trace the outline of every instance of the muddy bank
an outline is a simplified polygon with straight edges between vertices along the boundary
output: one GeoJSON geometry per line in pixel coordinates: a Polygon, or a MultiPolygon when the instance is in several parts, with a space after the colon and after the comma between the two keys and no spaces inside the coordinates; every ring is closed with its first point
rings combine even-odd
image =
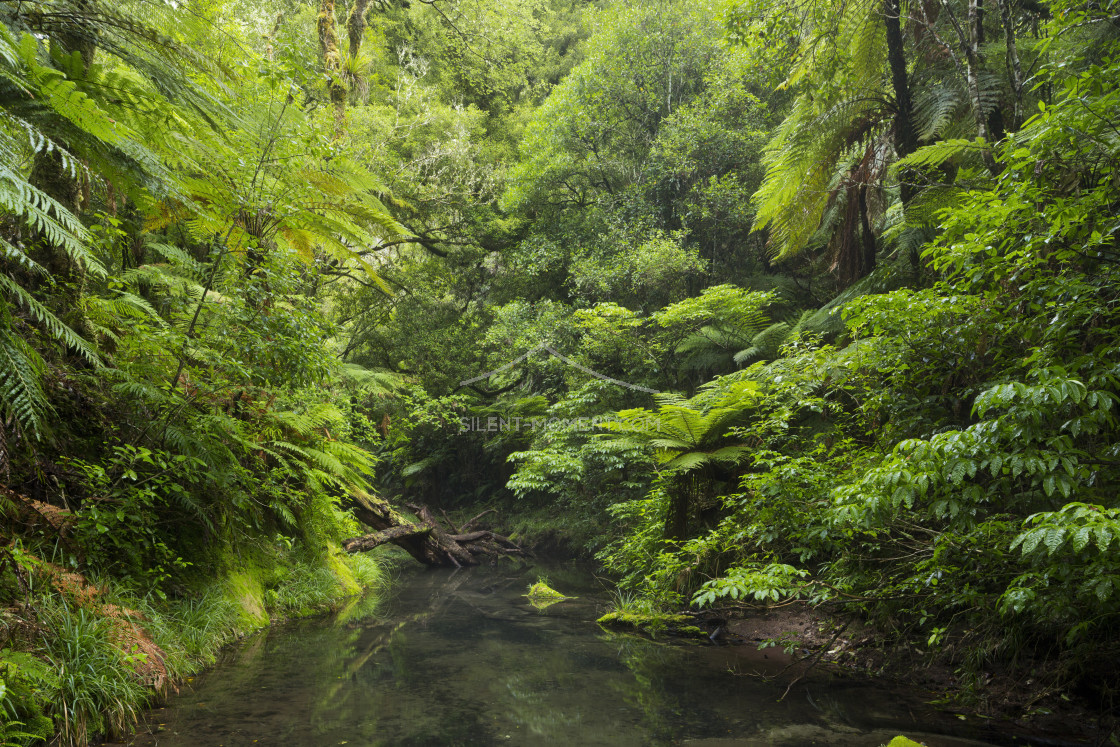
{"type": "Polygon", "coordinates": [[[988,723],[993,733],[1037,744],[1070,745],[1103,745],[1120,736],[1117,714],[1089,698],[1071,682],[1060,686],[1060,664],[1049,660],[1023,660],[1014,668],[1004,665],[987,667],[974,677],[968,677],[961,663],[944,656],[935,658],[929,650],[913,642],[893,643],[860,620],[828,615],[805,604],[798,603],[770,609],[730,615],[725,627],[728,641],[783,650],[796,660],[787,676],[791,681],[815,668],[841,676],[870,676],[925,695],[928,702],[964,721],[988,723]]]}

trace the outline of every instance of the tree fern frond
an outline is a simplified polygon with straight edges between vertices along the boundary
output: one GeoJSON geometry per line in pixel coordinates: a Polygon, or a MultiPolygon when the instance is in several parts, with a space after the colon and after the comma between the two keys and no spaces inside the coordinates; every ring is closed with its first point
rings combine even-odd
{"type": "Polygon", "coordinates": [[[43,267],[24,252],[1,236],[0,237],[0,251],[5,259],[21,267],[33,275],[44,277],[49,276],[49,272],[43,267]]]}
{"type": "Polygon", "coordinates": [[[914,112],[915,126],[919,141],[929,141],[942,136],[948,125],[968,107],[968,96],[955,77],[949,77],[922,88],[914,100],[914,112]]]}
{"type": "Polygon", "coordinates": [[[52,410],[42,389],[41,379],[46,366],[37,353],[6,327],[0,330],[0,412],[7,418],[12,418],[23,432],[33,438],[40,438],[46,433],[46,422],[52,410]]]}
{"type": "Polygon", "coordinates": [[[990,147],[980,140],[951,139],[920,147],[908,156],[894,163],[894,169],[911,168],[924,168],[940,166],[947,161],[965,153],[979,153],[990,147]]]}
{"type": "Polygon", "coordinates": [[[750,346],[735,353],[733,358],[735,363],[740,366],[746,363],[761,360],[769,360],[777,357],[780,348],[793,330],[792,326],[785,322],[778,322],[760,332],[752,338],[750,346]]]}
{"type": "Polygon", "coordinates": [[[88,250],[89,235],[83,224],[65,207],[41,190],[31,185],[23,176],[7,165],[0,163],[0,207],[15,215],[24,223],[40,232],[44,239],[63,250],[74,260],[80,262],[94,275],[105,276],[105,270],[101,264],[88,250]]]}
{"type": "Polygon", "coordinates": [[[5,274],[0,273],[0,292],[6,291],[36,319],[48,332],[53,338],[82,355],[88,362],[97,367],[101,366],[100,358],[88,342],[83,339],[42,304],[35,299],[23,288],[5,274]]]}
{"type": "Polygon", "coordinates": [[[192,276],[200,276],[205,268],[187,252],[179,247],[159,241],[154,241],[149,238],[144,245],[146,250],[150,250],[166,259],[179,269],[187,270],[192,276]]]}
{"type": "Polygon", "coordinates": [[[111,298],[88,296],[83,299],[86,310],[91,320],[104,324],[121,321],[127,319],[151,321],[160,327],[166,328],[168,324],[151,305],[146,299],[124,291],[115,291],[115,296],[111,298]]]}
{"type": "Polygon", "coordinates": [[[338,371],[340,379],[345,383],[356,388],[375,393],[388,393],[402,389],[407,385],[406,380],[399,374],[390,371],[369,369],[353,363],[345,363],[340,366],[338,371]]]}

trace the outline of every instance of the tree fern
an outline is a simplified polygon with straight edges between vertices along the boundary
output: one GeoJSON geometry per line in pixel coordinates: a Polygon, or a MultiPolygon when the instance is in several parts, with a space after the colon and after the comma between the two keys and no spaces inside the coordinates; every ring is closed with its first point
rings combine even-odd
{"type": "Polygon", "coordinates": [[[74,260],[80,262],[95,274],[104,275],[104,269],[87,248],[88,233],[83,224],[65,207],[41,190],[31,185],[24,176],[6,164],[0,163],[0,207],[7,211],[38,232],[43,238],[64,251],[74,260]]]}
{"type": "Polygon", "coordinates": [[[402,389],[406,386],[407,382],[401,375],[390,371],[373,370],[351,363],[344,363],[339,367],[338,374],[343,382],[362,391],[374,394],[385,394],[402,389]]]}
{"type": "Polygon", "coordinates": [[[812,97],[804,95],[795,102],[793,111],[782,124],[765,152],[766,176],[754,198],[758,210],[755,220],[756,231],[769,227],[771,248],[777,258],[786,258],[804,250],[819,227],[832,193],[830,188],[838,169],[837,160],[881,122],[882,112],[877,92],[871,88],[839,101],[823,111],[812,97]]]}

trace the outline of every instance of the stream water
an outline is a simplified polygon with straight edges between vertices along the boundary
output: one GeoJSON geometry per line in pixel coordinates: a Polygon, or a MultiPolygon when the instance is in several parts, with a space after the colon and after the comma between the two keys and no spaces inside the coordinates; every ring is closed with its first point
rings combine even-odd
{"type": "Polygon", "coordinates": [[[292,622],[266,630],[229,649],[217,667],[187,684],[166,707],[152,711],[146,729],[131,742],[138,747],[398,745],[729,745],[879,745],[902,733],[934,747],[1010,742],[995,737],[872,682],[815,673],[797,684],[783,702],[777,702],[790,678],[767,679],[761,675],[779,675],[787,662],[775,648],[760,653],[754,645],[723,646],[654,642],[601,629],[594,621],[606,606],[607,594],[587,569],[496,567],[457,571],[408,570],[393,584],[397,592],[380,604],[366,599],[333,616],[292,622]],[[554,588],[577,597],[538,611],[523,596],[539,575],[546,575],[554,588]]]}

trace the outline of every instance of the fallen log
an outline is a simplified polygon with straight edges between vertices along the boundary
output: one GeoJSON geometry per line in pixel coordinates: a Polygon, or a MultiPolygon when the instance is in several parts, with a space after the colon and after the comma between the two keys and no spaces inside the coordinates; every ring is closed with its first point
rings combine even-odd
{"type": "MultiPolygon", "coordinates": [[[[527,556],[532,554],[511,540],[488,530],[464,532],[447,519],[450,531],[441,526],[428,507],[409,504],[406,506],[420,518],[418,522],[409,521],[385,501],[365,495],[351,495],[348,505],[357,519],[376,531],[370,534],[345,540],[342,545],[347,552],[360,552],[391,542],[403,548],[414,558],[425,565],[460,567],[479,564],[484,556],[527,556]]],[[[475,516],[464,528],[479,518],[475,516]]]]}
{"type": "MultiPolygon", "coordinates": [[[[410,523],[386,502],[380,499],[360,494],[351,494],[349,498],[349,505],[355,517],[362,523],[379,532],[410,523]]],[[[427,535],[406,535],[392,541],[407,551],[414,559],[426,565],[438,566],[451,565],[437,546],[431,543],[427,535]]],[[[344,546],[349,543],[358,538],[344,541],[344,546]]]]}
{"type": "Polygon", "coordinates": [[[370,550],[383,544],[427,533],[431,531],[430,527],[418,524],[405,524],[371,534],[346,540],[343,546],[347,552],[361,552],[370,550]]]}

